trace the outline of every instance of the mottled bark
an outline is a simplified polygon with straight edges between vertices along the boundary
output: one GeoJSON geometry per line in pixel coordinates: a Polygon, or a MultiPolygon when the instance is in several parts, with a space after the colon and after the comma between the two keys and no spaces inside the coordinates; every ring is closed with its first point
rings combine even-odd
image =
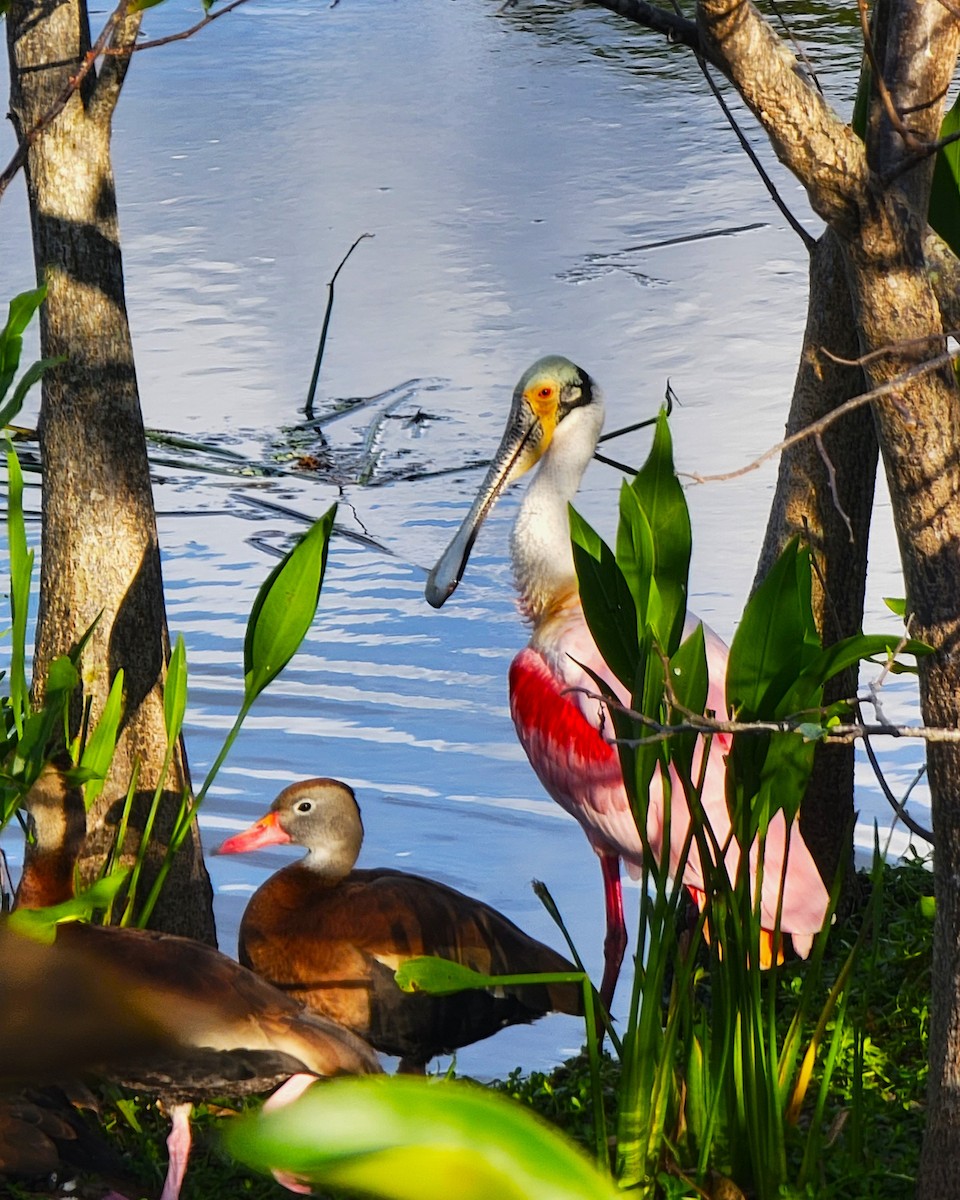
{"type": "MultiPolygon", "coordinates": [[[[111,118],[128,59],[108,57],[99,76],[91,72],[60,114],[31,147],[26,167],[37,277],[49,287],[41,315],[42,353],[67,359],[44,377],[39,427],[43,480],[41,587],[33,689],[40,700],[46,667],[54,657],[69,650],[99,615],[99,621],[82,660],[82,695],[77,695],[72,718],[78,724],[83,701],[89,700],[96,720],[117,670],[124,670],[125,700],[122,735],[108,784],[91,814],[82,867],[86,875],[96,870],[112,839],[119,808],[135,765],[139,766],[139,787],[128,850],[135,848],[141,822],[159,777],[165,750],[162,691],[169,653],[155,518],[125,298],[116,203],[110,153],[111,118]]],[[[13,0],[6,17],[11,74],[11,112],[20,137],[33,128],[79,66],[90,42],[86,6],[78,0],[13,0]]],[[[196,835],[183,848],[152,922],[156,926],[214,941],[211,889],[196,835]]],[[[178,805],[187,767],[179,754],[166,787],[144,883],[149,886],[178,805]]],[[[119,25],[114,40],[128,43],[136,36],[136,18],[119,25]]]]}

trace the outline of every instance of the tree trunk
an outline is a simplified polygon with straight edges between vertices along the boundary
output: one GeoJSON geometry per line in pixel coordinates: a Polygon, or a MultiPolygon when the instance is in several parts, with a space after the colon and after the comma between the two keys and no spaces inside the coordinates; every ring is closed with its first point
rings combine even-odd
{"type": "MultiPolygon", "coordinates": [[[[41,314],[42,354],[68,360],[44,376],[39,428],[43,481],[41,585],[34,672],[35,696],[42,700],[46,668],[54,657],[70,650],[93,622],[98,621],[81,663],[82,691],[71,710],[74,727],[78,729],[83,703],[89,701],[96,721],[118,669],[124,670],[125,697],[121,739],[107,785],[91,814],[81,873],[88,876],[97,870],[113,838],[116,820],[134,768],[139,765],[138,787],[126,852],[135,851],[146,811],[158,781],[166,744],[162,694],[169,651],[155,518],[124,290],[115,193],[110,154],[111,118],[129,59],[107,57],[98,76],[92,71],[50,126],[31,145],[26,170],[37,278],[49,288],[41,314]]],[[[6,17],[11,73],[11,109],[19,137],[32,131],[80,65],[90,44],[86,5],[77,1],[13,0],[6,17]]],[[[211,889],[195,830],[178,857],[152,922],[156,927],[215,941],[211,889]]],[[[148,887],[159,863],[188,775],[181,751],[168,778],[142,885],[148,887]]],[[[129,18],[114,31],[115,43],[131,44],[139,18],[129,18]]]]}
{"type": "MultiPolygon", "coordinates": [[[[785,450],[754,585],[759,584],[789,539],[800,534],[815,551],[814,612],[824,645],[830,645],[861,630],[865,592],[868,542],[877,464],[877,442],[871,413],[865,407],[848,413],[825,431],[820,444],[809,438],[785,450]]],[[[865,389],[861,368],[837,363],[823,351],[849,362],[860,354],[841,246],[829,228],[812,248],[807,323],[786,432],[788,437],[817,421],[865,389]]],[[[817,746],[814,769],[800,815],[801,830],[828,888],[841,864],[852,879],[854,803],[854,746],[817,746]]],[[[858,671],[853,667],[827,683],[825,703],[856,695],[858,671]]]]}

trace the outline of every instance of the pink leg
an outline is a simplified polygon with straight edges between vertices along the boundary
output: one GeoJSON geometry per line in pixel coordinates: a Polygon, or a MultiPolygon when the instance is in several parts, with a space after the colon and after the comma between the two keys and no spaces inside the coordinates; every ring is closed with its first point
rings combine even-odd
{"type": "Polygon", "coordinates": [[[186,1170],[191,1146],[190,1116],[192,1108],[190,1102],[173,1105],[170,1111],[172,1126],[167,1140],[168,1156],[168,1170],[160,1200],[178,1200],[186,1170]]]}
{"type": "Polygon", "coordinates": [[[618,856],[611,854],[600,855],[604,887],[606,922],[606,933],[604,945],[605,966],[600,991],[600,998],[606,1008],[610,1010],[627,942],[620,875],[620,861],[618,856]]]}
{"type": "Polygon", "coordinates": [[[306,1072],[302,1072],[290,1076],[285,1083],[276,1089],[263,1104],[263,1112],[271,1111],[292,1103],[297,1099],[311,1086],[316,1082],[318,1077],[314,1074],[306,1072]]]}
{"type": "MultiPolygon", "coordinates": [[[[294,1102],[312,1085],[317,1081],[317,1075],[304,1072],[293,1075],[270,1096],[263,1104],[263,1111],[272,1111],[294,1102]]],[[[299,1194],[312,1194],[313,1186],[304,1182],[291,1173],[275,1169],[272,1173],[277,1182],[290,1191],[299,1194]]]]}

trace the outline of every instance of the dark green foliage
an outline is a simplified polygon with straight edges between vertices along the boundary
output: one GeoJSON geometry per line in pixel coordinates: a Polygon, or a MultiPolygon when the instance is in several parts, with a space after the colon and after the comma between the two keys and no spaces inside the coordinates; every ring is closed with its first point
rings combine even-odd
{"type": "MultiPolygon", "coordinates": [[[[805,1193],[820,1200],[899,1200],[911,1194],[920,1153],[926,1096],[932,925],[928,910],[934,884],[925,860],[913,855],[880,869],[882,896],[875,929],[862,952],[851,985],[851,998],[826,1116],[832,1132],[824,1144],[816,1171],[818,1179],[805,1193]]],[[[578,1056],[549,1073],[523,1074],[519,1068],[493,1086],[531,1107],[589,1149],[593,1128],[589,1110],[589,1077],[584,1058],[578,1056]]],[[[855,911],[831,930],[823,968],[828,984],[839,973],[862,927],[871,885],[868,872],[857,875],[855,911]]],[[[781,1038],[785,1033],[806,966],[800,961],[780,970],[781,1038]]],[[[616,1126],[619,1064],[605,1057],[603,1075],[609,1125],[616,1126]]],[[[790,1151],[799,1157],[799,1144],[790,1151]]]]}

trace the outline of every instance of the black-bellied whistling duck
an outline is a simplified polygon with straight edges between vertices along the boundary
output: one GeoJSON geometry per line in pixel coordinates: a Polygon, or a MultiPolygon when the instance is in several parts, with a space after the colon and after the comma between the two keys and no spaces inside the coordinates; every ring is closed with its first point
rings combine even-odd
{"type": "MultiPolygon", "coordinates": [[[[121,1085],[158,1095],[170,1109],[173,1125],[168,1144],[171,1159],[161,1200],[176,1200],[190,1151],[189,1112],[194,1100],[213,1095],[236,1095],[265,1092],[295,1076],[292,1092],[301,1082],[301,1072],[313,1077],[381,1071],[374,1051],[353,1033],[311,1012],[238,963],[205,944],[160,932],[72,923],[58,927],[54,952],[82,960],[128,998],[139,1017],[162,1033],[165,1044],[157,1048],[133,1049],[121,1065],[114,1059],[101,1072],[121,1085]]],[[[86,825],[82,799],[57,768],[48,767],[24,800],[35,839],[28,846],[16,903],[20,907],[41,907],[70,897],[73,892],[73,869],[86,825]]]]}
{"type": "Polygon", "coordinates": [[[291,785],[281,792],[264,818],[222,844],[219,853],[244,852],[272,844],[296,843],[309,851],[303,858],[279,871],[258,889],[246,908],[240,927],[239,954],[241,961],[318,1012],[355,1031],[384,1053],[401,1056],[401,1071],[422,1071],[430,1058],[485,1038],[507,1025],[530,1022],[551,1011],[581,1014],[582,994],[578,984],[557,984],[468,991],[445,997],[402,993],[394,981],[395,970],[406,960],[421,955],[437,955],[490,975],[576,970],[563,956],[532,938],[496,910],[438,882],[389,868],[354,870],[364,836],[360,813],[352,788],[332,778],[317,778],[291,785]]]}

